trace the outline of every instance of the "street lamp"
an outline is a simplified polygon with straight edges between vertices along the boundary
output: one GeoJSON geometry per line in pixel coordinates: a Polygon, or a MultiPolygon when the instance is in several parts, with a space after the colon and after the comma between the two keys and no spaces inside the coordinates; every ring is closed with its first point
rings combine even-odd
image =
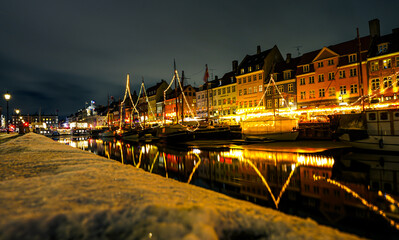
{"type": "Polygon", "coordinates": [[[9,105],[8,103],[11,98],[11,96],[8,92],[8,90],[6,94],[4,94],[4,97],[7,103],[7,112],[6,119],[6,123],[7,135],[9,132],[8,122],[9,112],[9,105]]]}

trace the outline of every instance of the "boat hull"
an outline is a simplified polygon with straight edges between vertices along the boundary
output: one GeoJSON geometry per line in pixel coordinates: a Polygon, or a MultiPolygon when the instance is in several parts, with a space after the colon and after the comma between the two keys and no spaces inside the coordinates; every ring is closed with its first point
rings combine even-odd
{"type": "Polygon", "coordinates": [[[399,136],[368,136],[367,138],[356,140],[351,140],[351,138],[350,134],[346,133],[339,137],[339,139],[343,142],[345,142],[355,148],[376,151],[398,152],[399,152],[399,136]]]}
{"type": "Polygon", "coordinates": [[[280,132],[274,133],[254,134],[244,134],[243,132],[243,139],[248,140],[267,140],[286,141],[294,141],[298,138],[299,134],[299,132],[297,131],[292,131],[290,132],[280,132]]]}

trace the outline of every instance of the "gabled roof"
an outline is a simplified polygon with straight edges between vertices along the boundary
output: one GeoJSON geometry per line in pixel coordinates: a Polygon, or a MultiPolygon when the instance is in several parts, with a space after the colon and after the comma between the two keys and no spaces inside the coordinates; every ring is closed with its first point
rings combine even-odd
{"type": "Polygon", "coordinates": [[[370,57],[374,57],[388,54],[396,52],[399,52],[399,29],[392,29],[393,33],[378,37],[373,38],[371,46],[369,52],[368,56],[370,57]],[[388,48],[386,52],[380,53],[378,51],[378,45],[382,44],[383,43],[388,43],[388,48]]]}
{"type": "Polygon", "coordinates": [[[164,83],[166,83],[166,81],[162,79],[161,82],[157,83],[156,85],[151,87],[146,90],[146,91],[149,95],[150,96],[155,94],[149,94],[152,93],[154,91],[155,91],[164,83]]]}
{"type": "Polygon", "coordinates": [[[321,49],[317,56],[314,58],[312,62],[314,62],[329,58],[338,56],[338,54],[326,47],[323,47],[325,48],[321,49]]]}
{"type": "Polygon", "coordinates": [[[277,79],[273,79],[276,81],[282,81],[283,79],[283,72],[289,70],[291,70],[291,78],[295,78],[298,63],[299,63],[301,58],[299,57],[295,58],[291,58],[289,62],[285,61],[277,63],[276,63],[274,72],[277,73],[277,79]]]}
{"type": "Polygon", "coordinates": [[[237,75],[241,75],[240,69],[244,69],[244,74],[247,73],[248,73],[248,67],[253,67],[254,70],[257,64],[258,66],[259,64],[259,69],[261,69],[263,68],[264,60],[273,49],[273,48],[264,51],[257,54],[251,55],[246,55],[239,65],[237,71],[237,75]]]}

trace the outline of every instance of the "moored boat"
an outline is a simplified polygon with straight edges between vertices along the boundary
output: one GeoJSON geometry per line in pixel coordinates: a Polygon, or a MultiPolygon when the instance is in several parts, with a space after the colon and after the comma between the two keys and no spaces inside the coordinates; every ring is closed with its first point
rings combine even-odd
{"type": "Polygon", "coordinates": [[[273,116],[260,116],[249,118],[245,120],[241,123],[242,131],[242,135],[243,139],[250,140],[254,139],[259,140],[265,140],[292,141],[296,140],[299,134],[298,127],[298,119],[276,115],[277,116],[271,115],[273,116]]]}
{"type": "Polygon", "coordinates": [[[399,109],[392,109],[390,110],[368,110],[360,114],[354,114],[343,117],[347,121],[341,121],[339,131],[343,134],[338,138],[342,141],[348,143],[355,148],[371,150],[399,152],[399,109]]]}

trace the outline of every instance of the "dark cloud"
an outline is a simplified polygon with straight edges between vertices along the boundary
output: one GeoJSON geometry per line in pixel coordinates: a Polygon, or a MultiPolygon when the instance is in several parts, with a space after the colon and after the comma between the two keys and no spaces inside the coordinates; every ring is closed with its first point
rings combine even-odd
{"type": "Polygon", "coordinates": [[[40,107],[53,111],[58,108],[63,115],[74,112],[90,99],[105,104],[108,94],[117,97],[123,96],[126,74],[131,73],[131,84],[133,89],[138,89],[143,76],[146,86],[151,86],[162,79],[171,80],[173,72],[173,59],[176,59],[178,70],[184,70],[190,84],[201,84],[205,64],[208,64],[212,74],[220,76],[231,69],[231,60],[241,60],[247,54],[255,53],[257,45],[261,45],[263,50],[277,45],[283,55],[290,53],[297,55],[297,46],[301,46],[298,50],[303,53],[355,38],[357,26],[362,36],[368,35],[368,21],[375,18],[380,18],[382,34],[390,33],[391,29],[399,27],[399,20],[395,11],[399,6],[399,1],[392,0],[377,2],[369,0],[361,1],[298,1],[217,1],[201,0],[185,1],[181,0],[155,1],[62,0],[58,1],[48,0],[26,1],[18,0],[10,1],[0,0],[0,84],[2,91],[14,92],[13,104],[17,104],[26,111],[35,111],[40,107]],[[20,103],[18,99],[27,100],[20,103]]]}

